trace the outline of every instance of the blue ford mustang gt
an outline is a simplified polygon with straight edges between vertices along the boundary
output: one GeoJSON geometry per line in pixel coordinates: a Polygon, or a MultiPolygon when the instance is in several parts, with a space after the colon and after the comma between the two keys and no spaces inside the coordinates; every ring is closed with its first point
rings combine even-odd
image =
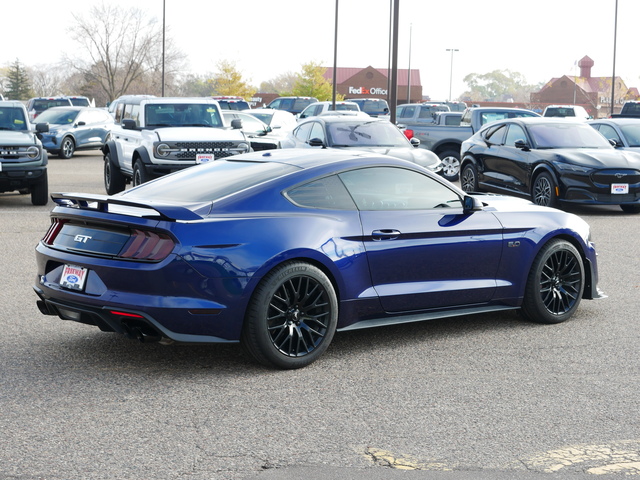
{"type": "Polygon", "coordinates": [[[571,318],[582,299],[599,298],[597,264],[588,224],[574,215],[523,200],[492,195],[469,195],[419,165],[384,155],[344,151],[284,149],[240,155],[183,170],[113,196],[73,193],[51,195],[57,205],[51,212],[51,225],[36,249],[38,307],[42,313],[95,326],[145,341],[198,343],[240,342],[257,362],[279,368],[300,368],[316,360],[328,347],[336,331],[518,308],[528,320],[554,324],[571,318]]]}

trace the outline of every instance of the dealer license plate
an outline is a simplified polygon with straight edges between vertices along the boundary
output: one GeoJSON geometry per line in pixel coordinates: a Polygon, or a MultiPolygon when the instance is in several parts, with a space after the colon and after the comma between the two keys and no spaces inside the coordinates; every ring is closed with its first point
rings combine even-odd
{"type": "Polygon", "coordinates": [[[612,184],[611,187],[611,193],[614,194],[625,194],[629,193],[629,185],[627,184],[612,184]]]}
{"type": "Polygon", "coordinates": [[[88,272],[87,268],[67,264],[64,266],[60,282],[60,286],[74,290],[81,291],[83,290],[88,272]]]}
{"type": "Polygon", "coordinates": [[[196,157],[196,163],[199,164],[206,163],[210,162],[214,160],[214,155],[212,154],[197,154],[196,157]]]}

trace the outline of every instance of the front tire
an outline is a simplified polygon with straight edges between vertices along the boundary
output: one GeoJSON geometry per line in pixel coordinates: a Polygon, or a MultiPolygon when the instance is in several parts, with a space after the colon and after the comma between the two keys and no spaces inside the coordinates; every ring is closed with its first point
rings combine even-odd
{"type": "Polygon", "coordinates": [[[460,172],[460,155],[458,152],[451,150],[445,151],[439,154],[439,156],[442,162],[443,170],[443,177],[448,180],[452,182],[458,180],[460,172]]]}
{"type": "Polygon", "coordinates": [[[133,173],[133,180],[132,182],[134,187],[150,181],[152,178],[147,172],[144,166],[140,160],[137,160],[134,166],[133,173]]]}
{"type": "Polygon", "coordinates": [[[532,198],[534,203],[538,205],[557,208],[558,204],[557,186],[554,180],[550,174],[546,172],[541,173],[535,178],[532,190],[532,198]]]}
{"type": "Polygon", "coordinates": [[[558,239],[551,241],[544,246],[535,259],[529,274],[525,290],[525,294],[521,311],[525,318],[538,323],[553,324],[563,322],[570,318],[579,306],[583,293],[585,282],[585,271],[581,255],[575,247],[567,241],[558,239]]]}
{"type": "Polygon", "coordinates": [[[75,144],[74,140],[70,137],[64,137],[62,141],[60,146],[59,157],[65,159],[70,159],[73,155],[75,151],[75,144]]]}
{"type": "Polygon", "coordinates": [[[338,315],[338,304],[335,291],[329,278],[318,268],[305,262],[296,261],[282,264],[266,275],[257,287],[247,309],[244,322],[241,341],[244,348],[255,360],[264,365],[284,369],[294,369],[306,366],[317,360],[328,347],[336,330],[338,315]]]}

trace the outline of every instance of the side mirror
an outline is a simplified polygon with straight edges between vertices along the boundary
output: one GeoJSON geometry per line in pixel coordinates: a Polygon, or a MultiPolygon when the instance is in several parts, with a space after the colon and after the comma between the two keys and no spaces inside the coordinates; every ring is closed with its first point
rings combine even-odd
{"type": "Polygon", "coordinates": [[[531,149],[530,148],[526,141],[521,139],[519,139],[515,141],[515,147],[523,150],[524,151],[528,151],[531,149]]]}
{"type": "Polygon", "coordinates": [[[410,143],[416,148],[419,147],[420,143],[420,139],[416,138],[417,137],[413,137],[410,139],[410,143]]]}
{"type": "Polygon", "coordinates": [[[482,203],[478,199],[474,197],[469,195],[465,195],[463,199],[463,213],[470,213],[474,211],[478,211],[482,210],[482,203]]]}
{"type": "Polygon", "coordinates": [[[42,133],[49,132],[49,124],[47,123],[39,123],[35,125],[37,134],[38,133],[42,133]]]}
{"type": "Polygon", "coordinates": [[[135,120],[131,119],[124,119],[121,124],[122,128],[126,130],[136,130],[137,126],[135,120]]]}
{"type": "Polygon", "coordinates": [[[614,138],[611,138],[607,140],[609,141],[609,142],[613,147],[618,148],[622,147],[623,145],[620,141],[614,138]]]}
{"type": "Polygon", "coordinates": [[[314,139],[310,139],[308,143],[310,147],[323,147],[325,146],[323,141],[319,138],[312,138],[314,139]]]}
{"type": "Polygon", "coordinates": [[[82,126],[86,125],[86,122],[82,121],[79,122],[75,125],[78,126],[82,126]]]}
{"type": "Polygon", "coordinates": [[[233,129],[242,129],[242,120],[240,119],[234,119],[231,121],[231,125],[233,129]]]}

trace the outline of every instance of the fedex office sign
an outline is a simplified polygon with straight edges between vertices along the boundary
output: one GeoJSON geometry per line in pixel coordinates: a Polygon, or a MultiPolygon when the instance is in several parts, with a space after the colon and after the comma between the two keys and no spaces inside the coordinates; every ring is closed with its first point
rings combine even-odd
{"type": "Polygon", "coordinates": [[[348,90],[348,94],[363,95],[387,95],[387,90],[382,88],[372,88],[368,89],[363,87],[354,87],[350,86],[348,90]]]}

